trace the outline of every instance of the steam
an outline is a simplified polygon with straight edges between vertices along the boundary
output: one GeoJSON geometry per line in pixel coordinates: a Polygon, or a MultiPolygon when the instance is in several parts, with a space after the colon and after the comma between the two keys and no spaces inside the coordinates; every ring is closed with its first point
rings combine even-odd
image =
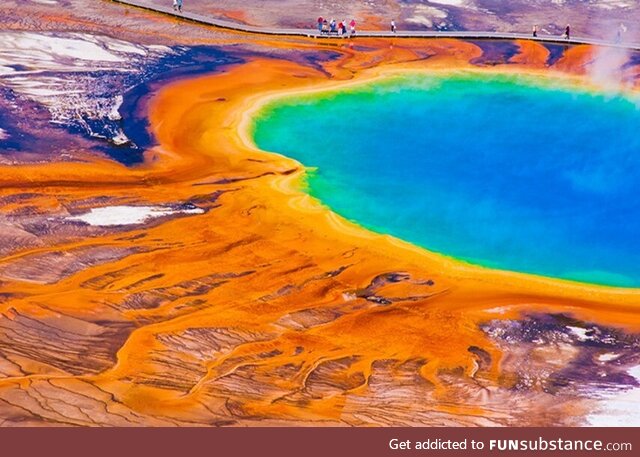
{"type": "Polygon", "coordinates": [[[618,22],[606,28],[609,32],[603,39],[617,45],[613,46],[606,46],[596,47],[593,59],[588,68],[588,74],[593,82],[607,91],[614,92],[619,92],[633,88],[635,79],[632,73],[632,67],[628,65],[633,55],[634,51],[621,47],[626,44],[633,43],[636,33],[630,29],[628,24],[618,22]]]}

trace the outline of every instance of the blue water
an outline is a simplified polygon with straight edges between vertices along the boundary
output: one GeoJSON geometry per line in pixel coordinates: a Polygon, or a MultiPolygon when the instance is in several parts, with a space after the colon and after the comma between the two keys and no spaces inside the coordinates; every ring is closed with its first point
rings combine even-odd
{"type": "Polygon", "coordinates": [[[390,234],[433,251],[484,266],[607,285],[631,287],[640,286],[640,104],[627,96],[588,92],[551,81],[500,75],[461,74],[447,77],[416,75],[398,77],[337,92],[328,92],[282,99],[267,106],[255,120],[254,135],[257,146],[296,159],[309,168],[307,191],[342,216],[378,232],[390,234]]]}

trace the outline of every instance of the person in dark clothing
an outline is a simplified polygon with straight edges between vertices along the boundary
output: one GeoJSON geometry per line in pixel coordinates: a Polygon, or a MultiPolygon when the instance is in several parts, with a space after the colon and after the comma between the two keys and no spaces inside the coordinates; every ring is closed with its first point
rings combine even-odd
{"type": "Polygon", "coordinates": [[[564,35],[567,40],[571,39],[570,38],[570,36],[571,28],[569,24],[568,24],[565,29],[565,33],[564,35]]]}
{"type": "Polygon", "coordinates": [[[538,29],[537,25],[534,25],[533,27],[533,31],[532,33],[533,37],[537,37],[538,35],[538,29]]]}

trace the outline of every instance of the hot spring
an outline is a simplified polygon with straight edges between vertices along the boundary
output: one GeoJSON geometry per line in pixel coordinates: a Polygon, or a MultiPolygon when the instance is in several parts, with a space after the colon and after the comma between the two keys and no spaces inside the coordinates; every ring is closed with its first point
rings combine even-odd
{"type": "Polygon", "coordinates": [[[633,95],[603,93],[569,85],[565,80],[482,73],[415,74],[392,77],[342,89],[279,98],[266,105],[254,119],[253,137],[259,148],[294,158],[308,168],[306,190],[342,216],[372,230],[391,235],[456,259],[494,268],[607,285],[630,287],[640,287],[640,105],[633,95]]]}

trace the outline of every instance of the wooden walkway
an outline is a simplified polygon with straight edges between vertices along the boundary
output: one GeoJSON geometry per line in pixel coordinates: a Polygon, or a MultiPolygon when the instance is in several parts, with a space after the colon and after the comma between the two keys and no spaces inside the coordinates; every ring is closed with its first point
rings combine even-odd
{"type": "MultiPolygon", "coordinates": [[[[404,38],[453,38],[471,40],[513,40],[517,39],[535,41],[544,43],[580,45],[581,44],[619,48],[631,50],[640,50],[640,43],[615,43],[603,40],[579,37],[574,37],[567,39],[558,36],[546,35],[535,37],[529,34],[501,32],[465,31],[399,31],[395,33],[388,31],[370,31],[358,30],[354,36],[361,37],[404,38]]],[[[167,6],[163,6],[140,0],[110,0],[118,3],[172,16],[183,20],[224,29],[247,33],[278,36],[297,36],[313,38],[344,38],[336,35],[321,35],[316,28],[301,29],[271,28],[257,27],[211,17],[186,10],[181,13],[174,11],[171,4],[171,0],[166,0],[167,6]]]]}

